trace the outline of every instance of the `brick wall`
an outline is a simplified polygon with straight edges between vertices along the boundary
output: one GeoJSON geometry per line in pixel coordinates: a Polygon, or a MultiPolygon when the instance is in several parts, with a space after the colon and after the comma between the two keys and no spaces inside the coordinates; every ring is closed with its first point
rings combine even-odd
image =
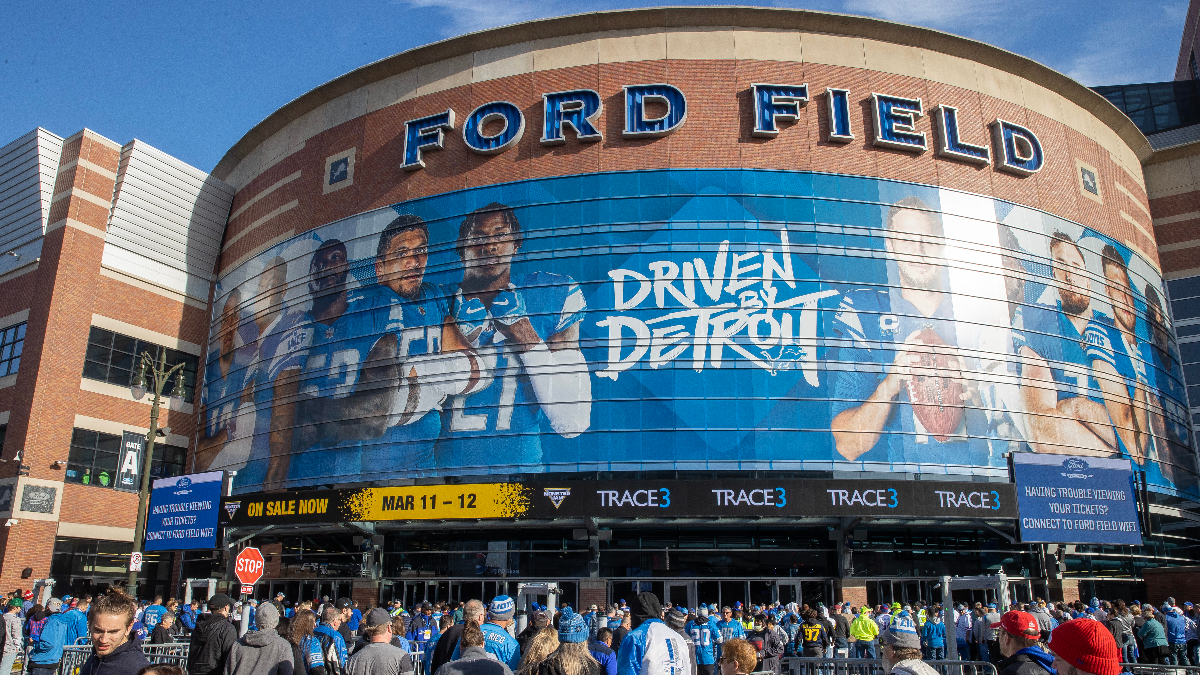
{"type": "Polygon", "coordinates": [[[581,612],[587,611],[591,604],[596,604],[602,611],[608,601],[607,598],[607,579],[588,579],[581,579],[579,582],[579,599],[578,608],[581,612]]]}
{"type": "Polygon", "coordinates": [[[835,601],[840,602],[848,602],[854,607],[859,607],[867,604],[867,589],[865,585],[854,585],[851,579],[835,583],[835,601]]]}
{"type": "Polygon", "coordinates": [[[1146,601],[1156,606],[1160,606],[1168,597],[1173,597],[1180,603],[1189,600],[1195,602],[1195,598],[1200,598],[1200,566],[1188,566],[1168,568],[1143,568],[1142,575],[1145,581],[1147,592],[1146,601]]]}

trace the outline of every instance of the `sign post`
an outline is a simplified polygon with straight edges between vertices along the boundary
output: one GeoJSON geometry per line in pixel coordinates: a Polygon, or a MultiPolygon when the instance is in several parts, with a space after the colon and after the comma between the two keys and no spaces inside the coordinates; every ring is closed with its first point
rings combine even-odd
{"type": "Polygon", "coordinates": [[[243,603],[239,624],[239,637],[245,634],[248,629],[250,607],[246,601],[248,595],[252,594],[254,584],[261,578],[265,566],[263,557],[259,549],[252,547],[247,547],[237,554],[235,561],[235,575],[242,585],[241,590],[241,599],[243,603]]]}

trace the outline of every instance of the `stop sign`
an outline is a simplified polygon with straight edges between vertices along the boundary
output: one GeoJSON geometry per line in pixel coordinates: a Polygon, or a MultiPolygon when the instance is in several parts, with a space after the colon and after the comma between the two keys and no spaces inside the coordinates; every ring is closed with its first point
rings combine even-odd
{"type": "Polygon", "coordinates": [[[235,559],[235,573],[240,582],[245,585],[254,585],[261,577],[264,570],[264,560],[258,548],[249,547],[242,550],[235,559]]]}

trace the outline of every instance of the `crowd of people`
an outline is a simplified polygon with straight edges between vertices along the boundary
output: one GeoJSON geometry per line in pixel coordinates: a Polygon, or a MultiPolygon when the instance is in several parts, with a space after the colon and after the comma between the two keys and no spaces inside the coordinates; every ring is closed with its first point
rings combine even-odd
{"type": "Polygon", "coordinates": [[[681,607],[661,603],[653,593],[576,613],[567,603],[558,608],[533,604],[518,631],[516,602],[507,596],[457,603],[421,603],[407,611],[399,601],[363,608],[349,598],[291,603],[280,592],[271,602],[237,602],[223,593],[185,604],[159,597],[140,604],[116,589],[99,598],[66,596],[35,605],[32,592],[18,590],[6,597],[0,675],[10,675],[18,658],[30,675],[55,675],[67,645],[90,644],[90,655],[80,675],[396,675],[419,672],[425,675],[732,675],[771,672],[783,675],[782,659],[789,657],[882,659],[886,670],[897,675],[933,675],[926,661],[944,661],[952,643],[959,660],[992,662],[1001,675],[1120,675],[1122,662],[1173,665],[1200,665],[1197,607],[1168,598],[1160,607],[1137,602],[1013,603],[1005,609],[993,604],[958,604],[950,615],[938,604],[858,606],[781,604],[681,607]],[[142,644],[188,644],[186,668],[148,663],[142,644]],[[244,616],[247,626],[240,638],[237,624],[244,616]]]}

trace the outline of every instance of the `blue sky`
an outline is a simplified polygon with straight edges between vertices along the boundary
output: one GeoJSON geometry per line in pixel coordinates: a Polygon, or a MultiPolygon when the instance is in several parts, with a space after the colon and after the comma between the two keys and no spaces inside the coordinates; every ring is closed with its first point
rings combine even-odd
{"type": "MultiPolygon", "coordinates": [[[[569,0],[554,4],[536,0],[364,0],[332,3],[289,0],[182,2],[59,2],[52,0],[6,0],[0,52],[0,146],[40,125],[64,137],[86,126],[122,144],[137,137],[206,171],[252,126],[290,100],[340,74],[395,53],[458,34],[531,19],[581,12],[665,4],[627,0],[591,3],[569,0]]],[[[1172,80],[1188,0],[822,0],[745,3],[861,14],[929,27],[981,40],[1032,58],[1089,85],[1172,80]]]]}

